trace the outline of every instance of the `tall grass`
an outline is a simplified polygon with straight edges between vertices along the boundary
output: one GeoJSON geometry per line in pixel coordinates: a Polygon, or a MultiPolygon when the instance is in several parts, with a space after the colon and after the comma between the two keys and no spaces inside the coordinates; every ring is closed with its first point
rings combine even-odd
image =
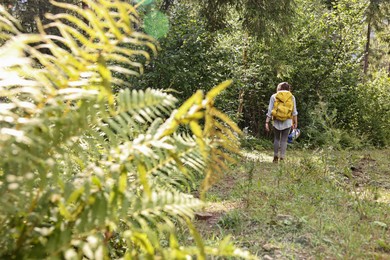
{"type": "MultiPolygon", "coordinates": [[[[385,201],[378,199],[378,181],[384,187],[390,183],[389,179],[382,178],[390,173],[383,166],[388,164],[389,150],[369,152],[372,164],[365,164],[367,154],[363,152],[329,151],[311,151],[289,151],[290,160],[283,164],[275,165],[265,156],[259,156],[259,160],[253,164],[243,161],[242,168],[233,169],[226,177],[229,181],[229,185],[223,181],[211,191],[214,199],[220,195],[219,204],[235,202],[236,207],[227,210],[221,214],[219,222],[210,229],[210,224],[204,235],[212,240],[220,234],[231,234],[239,243],[260,257],[268,256],[278,258],[286,257],[300,259],[304,258],[357,259],[390,259],[390,234],[389,225],[390,200],[385,201]],[[361,170],[360,176],[353,170],[357,168],[361,170]]],[[[199,225],[204,227],[205,223],[200,221],[199,225]]]]}

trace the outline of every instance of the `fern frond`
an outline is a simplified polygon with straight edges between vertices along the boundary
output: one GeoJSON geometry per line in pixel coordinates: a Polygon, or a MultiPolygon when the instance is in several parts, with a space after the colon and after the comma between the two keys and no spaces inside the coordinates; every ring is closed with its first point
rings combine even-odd
{"type": "Polygon", "coordinates": [[[177,192],[168,191],[162,190],[157,190],[153,192],[151,197],[144,197],[136,203],[133,206],[129,211],[129,217],[133,219],[137,219],[139,217],[152,217],[154,216],[159,217],[160,215],[167,214],[168,216],[175,217],[179,216],[182,218],[186,217],[192,219],[194,211],[202,207],[204,203],[198,199],[192,197],[193,196],[177,192]]]}
{"type": "MultiPolygon", "coordinates": [[[[95,4],[95,12],[86,13],[80,7],[62,3],[56,3],[60,6],[77,13],[81,16],[85,14],[90,20],[87,24],[71,15],[47,16],[54,21],[45,27],[41,26],[41,35],[17,36],[4,46],[0,53],[2,60],[0,77],[2,93],[17,106],[12,109],[3,110],[2,115],[9,121],[11,114],[14,119],[12,125],[19,128],[18,132],[9,130],[8,133],[18,134],[20,140],[28,141],[30,137],[22,137],[29,131],[23,131],[24,127],[31,128],[27,123],[32,122],[34,117],[35,127],[40,127],[37,118],[52,113],[51,109],[59,105],[64,113],[55,113],[58,118],[58,126],[65,126],[66,118],[62,123],[60,117],[69,114],[65,112],[80,109],[87,115],[89,110],[96,110],[92,106],[87,108],[86,103],[68,103],[73,101],[95,99],[99,96],[112,100],[109,81],[119,81],[110,75],[115,72],[134,74],[132,70],[126,69],[119,66],[107,66],[108,70],[104,69],[105,63],[111,61],[115,62],[122,61],[127,57],[127,64],[141,69],[141,64],[131,61],[135,55],[142,55],[149,58],[149,54],[142,50],[131,51],[126,47],[120,47],[121,43],[126,45],[130,42],[140,45],[148,45],[154,52],[155,48],[147,41],[150,39],[139,33],[133,34],[136,15],[135,9],[130,4],[102,1],[97,1],[96,3],[90,2],[91,6],[95,4]],[[61,32],[60,36],[46,35],[44,28],[55,27],[61,32]],[[91,22],[97,24],[99,20],[102,29],[98,32],[91,27],[91,22]],[[38,108],[44,104],[50,104],[54,107],[46,107],[41,112],[38,108]],[[75,28],[65,24],[60,20],[74,22],[75,28]],[[88,89],[104,90],[105,97],[93,90],[88,89]],[[36,68],[33,59],[37,60],[42,68],[36,68]],[[49,49],[50,55],[40,51],[49,49]],[[25,126],[20,129],[20,123],[16,123],[16,119],[25,126]],[[24,119],[18,118],[23,110],[24,119]],[[88,39],[82,32],[90,33],[88,39]],[[68,47],[64,48],[60,47],[59,43],[68,47]],[[112,14],[113,19],[106,19],[112,14]],[[123,17],[124,13],[132,15],[123,17]],[[23,56],[26,52],[30,57],[23,56]],[[106,41],[109,36],[110,42],[106,41]],[[28,109],[26,104],[30,104],[28,109]],[[13,70],[9,70],[11,66],[13,70]]],[[[72,129],[83,131],[82,126],[88,127],[83,121],[71,122],[70,127],[78,125],[81,127],[72,129]]],[[[69,133],[69,137],[77,133],[69,129],[62,131],[69,133]]],[[[45,140],[51,140],[54,136],[44,136],[45,140]]],[[[58,129],[46,129],[54,134],[58,129]]],[[[3,136],[7,133],[7,129],[3,129],[3,136]]],[[[41,122],[50,126],[51,122],[41,122]]],[[[45,148],[48,151],[56,148],[45,148]]],[[[50,141],[45,143],[53,145],[50,141]]],[[[105,105],[100,107],[105,110],[105,105]]]]}
{"type": "Polygon", "coordinates": [[[22,29],[17,19],[16,19],[9,14],[1,4],[0,6],[0,40],[7,40],[12,36],[20,33],[22,29]]]}
{"type": "MultiPolygon", "coordinates": [[[[158,90],[148,89],[144,91],[142,90],[132,90],[126,89],[120,91],[117,95],[116,110],[115,114],[103,120],[97,127],[98,127],[97,131],[102,132],[107,136],[112,144],[118,145],[126,141],[133,141],[139,134],[144,133],[149,136],[153,135],[155,130],[159,127],[161,120],[161,116],[168,113],[173,107],[176,101],[175,97],[158,90]]],[[[154,138],[154,145],[164,144],[154,138]]]]}
{"type": "Polygon", "coordinates": [[[224,149],[230,152],[239,153],[239,147],[238,136],[241,132],[238,127],[221,112],[214,107],[214,100],[215,95],[226,88],[232,82],[228,81],[217,86],[204,96],[200,90],[190,98],[177,110],[173,111],[169,119],[157,130],[156,135],[157,139],[169,136],[181,125],[188,125],[193,134],[203,160],[206,164],[206,176],[202,186],[203,188],[201,195],[215,182],[226,167],[225,162],[218,159],[219,157],[226,158],[231,158],[220,151],[224,149]],[[203,129],[199,121],[204,115],[205,121],[203,129]],[[213,163],[213,160],[217,160],[221,163],[213,163]]]}
{"type": "Polygon", "coordinates": [[[156,118],[160,116],[162,111],[168,115],[170,111],[174,106],[177,100],[173,96],[158,90],[148,88],[145,91],[141,90],[138,91],[134,90],[131,93],[129,89],[122,90],[118,95],[118,112],[120,113],[124,112],[129,113],[140,123],[151,122],[156,118]]]}
{"type": "Polygon", "coordinates": [[[182,224],[185,224],[185,219],[192,219],[194,210],[202,207],[203,203],[199,200],[187,195],[176,192],[155,191],[150,198],[146,197],[140,199],[137,203],[133,204],[133,207],[129,210],[129,214],[127,218],[123,220],[126,225],[122,235],[137,247],[132,250],[137,250],[136,248],[145,254],[150,254],[151,249],[144,246],[147,244],[154,244],[154,250],[157,250],[164,255],[165,249],[158,246],[160,242],[158,237],[167,231],[174,235],[175,224],[178,215],[182,220],[182,224]],[[142,237],[137,236],[142,232],[142,237]],[[156,231],[159,234],[156,238],[156,231]],[[127,227],[132,227],[132,229],[127,229],[127,227]]]}
{"type": "Polygon", "coordinates": [[[202,176],[206,163],[200,159],[201,155],[198,149],[190,146],[187,147],[183,147],[176,151],[177,155],[173,156],[173,154],[168,152],[160,151],[159,154],[159,160],[155,163],[149,168],[148,173],[152,178],[153,183],[156,183],[158,186],[167,188],[174,187],[177,189],[181,189],[187,187],[189,188],[189,184],[194,182],[196,176],[202,176]]]}

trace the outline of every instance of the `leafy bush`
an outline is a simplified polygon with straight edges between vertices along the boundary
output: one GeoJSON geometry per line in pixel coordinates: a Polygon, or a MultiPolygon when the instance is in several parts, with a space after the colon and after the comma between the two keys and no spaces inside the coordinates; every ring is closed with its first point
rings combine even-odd
{"type": "Polygon", "coordinates": [[[358,137],[356,133],[342,129],[337,124],[337,119],[338,115],[336,110],[329,111],[327,103],[320,101],[318,105],[311,114],[311,120],[309,124],[305,129],[304,135],[306,135],[308,140],[308,147],[332,147],[335,149],[347,149],[345,148],[357,149],[361,148],[366,144],[366,140],[362,136],[358,137]]]}
{"type": "MultiPolygon", "coordinates": [[[[137,55],[149,60],[150,52],[156,52],[154,40],[134,29],[138,22],[137,10],[125,1],[85,0],[89,7],[85,10],[78,6],[62,3],[54,3],[59,7],[67,9],[79,17],[66,13],[46,16],[52,21],[46,26],[39,25],[39,34],[25,35],[20,33],[13,19],[0,19],[1,38],[8,40],[0,49],[0,91],[3,95],[0,112],[0,149],[2,156],[0,163],[0,258],[27,259],[63,259],[143,258],[184,259],[192,256],[202,259],[212,255],[251,257],[248,253],[236,249],[228,242],[216,248],[206,247],[191,222],[194,210],[202,207],[202,201],[180,191],[182,186],[189,185],[196,175],[203,175],[202,191],[207,190],[226,167],[223,160],[232,160],[227,152],[238,152],[238,142],[234,132],[241,132],[230,119],[214,107],[214,98],[231,83],[225,82],[205,94],[200,90],[175,110],[176,98],[159,90],[149,89],[141,91],[127,89],[113,95],[113,85],[124,87],[129,85],[119,76],[139,74],[143,65],[137,62],[137,55]],[[181,247],[174,227],[179,223],[188,227],[197,245],[181,247]],[[52,36],[45,32],[49,28],[54,28],[61,34],[52,36]],[[186,134],[178,131],[183,125],[191,131],[186,134]]],[[[1,6],[2,17],[9,17],[1,6]]]]}
{"type": "Polygon", "coordinates": [[[374,145],[381,146],[390,146],[390,102],[389,104],[390,96],[389,88],[390,84],[390,78],[386,71],[379,71],[370,81],[363,85],[359,85],[356,91],[356,95],[357,111],[359,115],[359,119],[357,123],[359,132],[368,137],[374,145]]]}

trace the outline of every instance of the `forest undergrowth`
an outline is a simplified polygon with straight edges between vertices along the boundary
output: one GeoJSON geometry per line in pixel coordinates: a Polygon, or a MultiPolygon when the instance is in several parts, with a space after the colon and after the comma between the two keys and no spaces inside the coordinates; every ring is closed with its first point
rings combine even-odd
{"type": "Polygon", "coordinates": [[[390,161],[390,150],[340,151],[323,149],[321,150],[289,150],[287,162],[280,164],[272,164],[272,151],[246,151],[240,163],[234,168],[214,187],[208,193],[206,199],[209,204],[198,216],[197,224],[208,244],[213,244],[229,234],[240,247],[245,248],[262,259],[390,259],[390,161]]]}

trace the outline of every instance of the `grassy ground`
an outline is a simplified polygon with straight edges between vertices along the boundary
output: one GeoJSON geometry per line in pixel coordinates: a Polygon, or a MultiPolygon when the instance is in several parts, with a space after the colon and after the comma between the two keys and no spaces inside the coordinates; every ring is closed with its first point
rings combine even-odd
{"type": "Polygon", "coordinates": [[[210,204],[205,210],[207,217],[196,222],[204,238],[211,244],[228,235],[232,236],[237,245],[264,259],[390,259],[390,150],[355,151],[351,152],[326,150],[310,151],[289,150],[287,162],[280,164],[272,164],[272,152],[247,152],[244,159],[215,186],[207,193],[207,200],[210,204]]]}

